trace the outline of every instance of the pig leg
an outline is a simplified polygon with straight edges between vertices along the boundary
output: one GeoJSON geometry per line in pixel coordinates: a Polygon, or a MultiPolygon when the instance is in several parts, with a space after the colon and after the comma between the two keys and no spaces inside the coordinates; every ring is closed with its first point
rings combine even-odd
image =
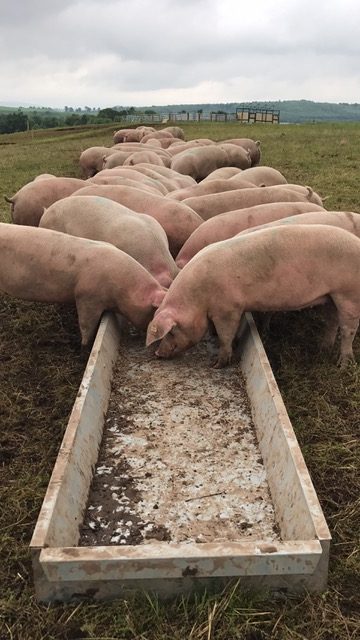
{"type": "Polygon", "coordinates": [[[339,313],[340,319],[340,333],[341,337],[340,350],[340,356],[337,363],[342,369],[352,360],[354,360],[354,356],[352,348],[353,341],[357,330],[359,325],[359,318],[353,318],[349,316],[345,319],[341,317],[339,313]]]}
{"type": "Polygon", "coordinates": [[[328,304],[326,304],[324,309],[325,313],[326,328],[323,337],[321,344],[322,348],[330,351],[333,349],[337,335],[339,327],[339,322],[338,311],[335,305],[331,302],[328,304]]]}
{"type": "Polygon", "coordinates": [[[78,320],[82,339],[82,347],[87,346],[94,336],[102,314],[104,310],[102,306],[98,304],[91,298],[85,298],[81,297],[76,299],[76,304],[78,316],[78,320]]]}
{"type": "Polygon", "coordinates": [[[341,339],[340,344],[340,355],[337,363],[342,369],[347,365],[349,361],[354,360],[354,356],[352,348],[352,344],[359,325],[360,310],[358,306],[350,301],[342,301],[337,305],[341,339]]]}
{"type": "Polygon", "coordinates": [[[226,312],[222,314],[218,312],[210,318],[214,324],[219,340],[219,349],[217,358],[210,364],[215,368],[222,368],[228,365],[231,361],[233,349],[233,342],[237,332],[242,314],[242,309],[240,310],[234,310],[230,312],[226,312]]]}

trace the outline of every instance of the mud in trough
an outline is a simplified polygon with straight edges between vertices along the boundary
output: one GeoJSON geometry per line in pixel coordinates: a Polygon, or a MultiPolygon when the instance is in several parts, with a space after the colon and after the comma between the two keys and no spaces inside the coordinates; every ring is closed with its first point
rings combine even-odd
{"type": "Polygon", "coordinates": [[[278,530],[254,427],[244,381],[239,366],[235,365],[221,371],[209,368],[209,354],[213,348],[212,343],[204,341],[181,357],[170,361],[156,359],[144,349],[144,337],[133,333],[123,338],[113,377],[111,393],[102,442],[81,530],[80,545],[133,545],[150,543],[155,540],[174,542],[206,542],[239,541],[249,539],[267,541],[279,540],[278,530]]]}

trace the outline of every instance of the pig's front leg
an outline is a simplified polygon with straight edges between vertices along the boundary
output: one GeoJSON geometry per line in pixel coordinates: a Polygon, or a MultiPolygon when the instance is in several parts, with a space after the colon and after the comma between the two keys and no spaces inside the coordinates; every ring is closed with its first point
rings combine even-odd
{"type": "Polygon", "coordinates": [[[217,358],[210,363],[215,368],[222,368],[230,364],[233,350],[233,342],[237,332],[242,314],[242,309],[240,310],[217,312],[216,315],[212,315],[211,320],[213,321],[219,340],[219,349],[217,358]]]}
{"type": "Polygon", "coordinates": [[[93,298],[79,297],[76,300],[76,304],[78,316],[78,320],[82,339],[82,348],[86,347],[94,336],[102,314],[104,310],[93,298]]]}

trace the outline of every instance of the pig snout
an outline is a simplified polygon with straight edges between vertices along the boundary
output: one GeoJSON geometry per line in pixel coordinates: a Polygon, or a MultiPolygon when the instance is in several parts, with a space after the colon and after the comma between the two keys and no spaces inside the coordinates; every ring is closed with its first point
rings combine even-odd
{"type": "Polygon", "coordinates": [[[175,341],[171,339],[171,336],[167,336],[162,339],[155,349],[155,355],[160,358],[165,358],[167,359],[172,358],[177,354],[176,346],[177,346],[175,341]]]}

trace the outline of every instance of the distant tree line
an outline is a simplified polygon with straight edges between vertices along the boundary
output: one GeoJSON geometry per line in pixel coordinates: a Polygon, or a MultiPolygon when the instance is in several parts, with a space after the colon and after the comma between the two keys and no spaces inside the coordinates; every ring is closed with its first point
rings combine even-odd
{"type": "MultiPolygon", "coordinates": [[[[29,129],[42,129],[93,124],[105,124],[121,120],[124,116],[135,114],[137,110],[133,107],[125,108],[109,108],[99,109],[88,107],[80,108],[76,108],[65,106],[64,111],[56,111],[52,109],[40,108],[19,109],[10,113],[8,109],[0,110],[0,134],[25,131],[29,129]]],[[[147,110],[147,113],[156,113],[151,110],[147,110]]]]}
{"type": "MultiPolygon", "coordinates": [[[[153,115],[172,112],[182,113],[193,112],[200,114],[210,112],[221,114],[235,113],[239,103],[228,103],[214,104],[167,105],[142,108],[115,106],[102,109],[86,106],[82,108],[67,106],[61,111],[44,107],[21,108],[13,111],[8,108],[0,107],[0,133],[11,133],[31,129],[41,129],[61,127],[71,127],[92,124],[106,124],[114,122],[120,122],[124,117],[139,114],[153,115]]],[[[252,102],[246,104],[263,108],[272,108],[280,110],[282,122],[355,121],[360,121],[360,103],[342,103],[338,104],[330,103],[320,103],[304,100],[297,101],[281,101],[256,103],[252,102]]]]}

